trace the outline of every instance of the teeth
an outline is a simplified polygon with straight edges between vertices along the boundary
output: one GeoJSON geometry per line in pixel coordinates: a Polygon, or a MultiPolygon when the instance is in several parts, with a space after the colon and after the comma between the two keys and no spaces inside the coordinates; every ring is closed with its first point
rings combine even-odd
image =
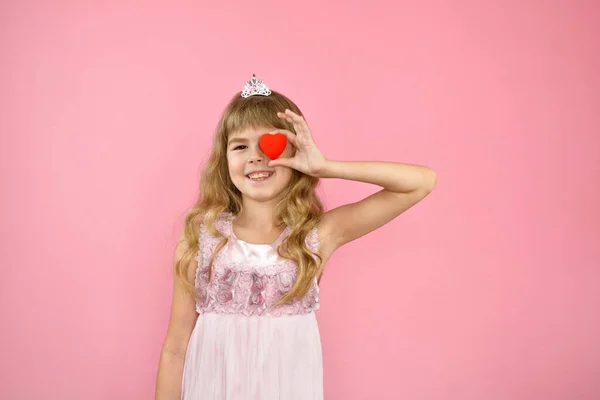
{"type": "Polygon", "coordinates": [[[260,180],[261,179],[265,179],[269,177],[273,173],[253,173],[248,175],[248,177],[251,179],[256,179],[260,180]]]}

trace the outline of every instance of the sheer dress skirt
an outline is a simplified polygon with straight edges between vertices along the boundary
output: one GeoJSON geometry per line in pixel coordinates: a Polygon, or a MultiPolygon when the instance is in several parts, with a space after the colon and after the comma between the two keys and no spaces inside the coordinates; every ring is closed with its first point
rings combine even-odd
{"type": "Polygon", "coordinates": [[[323,396],[323,374],[320,336],[315,314],[313,310],[307,314],[274,316],[249,316],[234,314],[204,313],[199,315],[188,344],[182,380],[182,400],[273,400],[277,399],[294,400],[321,400],[323,396]]]}

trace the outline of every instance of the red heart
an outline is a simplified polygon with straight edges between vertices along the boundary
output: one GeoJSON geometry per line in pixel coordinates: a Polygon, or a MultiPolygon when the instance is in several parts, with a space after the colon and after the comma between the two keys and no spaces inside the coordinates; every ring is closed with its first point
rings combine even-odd
{"type": "Polygon", "coordinates": [[[259,142],[260,147],[264,154],[272,160],[276,159],[281,156],[287,144],[287,137],[283,134],[280,133],[272,134],[265,133],[260,137],[259,142]]]}

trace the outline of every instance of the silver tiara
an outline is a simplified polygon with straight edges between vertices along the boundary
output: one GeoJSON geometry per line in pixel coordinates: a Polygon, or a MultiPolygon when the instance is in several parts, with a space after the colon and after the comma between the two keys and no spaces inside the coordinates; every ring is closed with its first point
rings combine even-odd
{"type": "Polygon", "coordinates": [[[246,98],[255,95],[269,96],[271,93],[270,89],[265,85],[261,79],[256,78],[254,74],[250,80],[246,82],[246,85],[241,93],[241,97],[246,98]]]}

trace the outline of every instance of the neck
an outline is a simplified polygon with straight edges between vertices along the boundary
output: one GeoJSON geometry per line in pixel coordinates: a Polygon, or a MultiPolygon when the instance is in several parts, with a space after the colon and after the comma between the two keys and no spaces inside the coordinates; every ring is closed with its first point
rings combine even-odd
{"type": "Polygon", "coordinates": [[[257,229],[264,230],[276,229],[282,224],[278,224],[274,217],[274,212],[275,206],[279,200],[275,200],[264,202],[259,202],[248,199],[243,199],[243,204],[242,211],[236,216],[236,220],[241,224],[253,227],[257,229]]]}

